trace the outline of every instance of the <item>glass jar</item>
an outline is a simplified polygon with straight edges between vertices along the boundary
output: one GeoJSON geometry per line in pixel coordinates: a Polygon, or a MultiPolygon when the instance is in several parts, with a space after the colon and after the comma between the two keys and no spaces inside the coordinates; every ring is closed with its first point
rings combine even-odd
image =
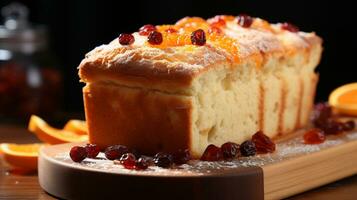
{"type": "Polygon", "coordinates": [[[27,21],[28,9],[20,3],[13,3],[1,9],[5,24],[0,27],[0,121],[25,120],[32,114],[37,114],[50,117],[60,108],[60,101],[62,93],[62,80],[60,71],[54,67],[54,60],[48,47],[47,29],[43,26],[33,26],[27,21]]]}

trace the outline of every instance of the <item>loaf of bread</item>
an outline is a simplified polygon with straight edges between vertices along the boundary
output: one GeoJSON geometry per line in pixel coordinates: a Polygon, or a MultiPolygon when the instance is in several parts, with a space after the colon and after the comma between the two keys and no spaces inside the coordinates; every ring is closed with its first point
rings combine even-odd
{"type": "Polygon", "coordinates": [[[298,31],[296,27],[287,23],[271,24],[259,18],[251,18],[251,23],[242,24],[242,19],[230,16],[217,16],[208,20],[195,17],[187,17],[172,25],[156,26],[155,31],[162,33],[162,43],[154,45],[148,42],[148,36],[137,32],[133,33],[135,41],[128,45],[121,45],[117,39],[106,45],[102,45],[89,52],[79,66],[79,76],[86,85],[83,90],[86,119],[88,124],[90,141],[103,147],[115,144],[122,144],[148,154],[164,151],[171,152],[180,149],[189,149],[193,157],[199,157],[209,144],[220,145],[228,141],[240,143],[248,139],[259,130],[272,138],[288,133],[307,125],[312,107],[318,76],[314,71],[319,62],[322,50],[322,40],[314,34],[298,31]],[[202,29],[205,34],[206,43],[197,45],[192,42],[192,31],[202,29]]]}

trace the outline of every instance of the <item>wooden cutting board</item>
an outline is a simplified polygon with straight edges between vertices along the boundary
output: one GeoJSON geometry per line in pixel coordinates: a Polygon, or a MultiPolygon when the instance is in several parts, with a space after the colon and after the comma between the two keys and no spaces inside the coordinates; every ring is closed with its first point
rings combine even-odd
{"type": "Polygon", "coordinates": [[[87,159],[80,163],[73,163],[68,156],[69,149],[76,144],[65,144],[43,147],[40,152],[39,161],[39,181],[42,188],[49,193],[57,197],[68,199],[117,199],[122,197],[134,199],[244,199],[281,199],[337,180],[357,173],[357,131],[337,136],[330,136],[323,144],[315,145],[303,145],[301,131],[277,142],[277,149],[275,153],[236,160],[231,162],[203,162],[195,161],[178,169],[163,169],[154,167],[144,171],[127,170],[118,165],[114,165],[112,161],[101,159],[87,159]]]}

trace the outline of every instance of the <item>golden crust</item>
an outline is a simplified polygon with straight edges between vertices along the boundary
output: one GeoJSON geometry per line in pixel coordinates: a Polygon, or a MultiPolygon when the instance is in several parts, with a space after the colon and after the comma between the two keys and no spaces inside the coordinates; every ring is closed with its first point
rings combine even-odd
{"type": "Polygon", "coordinates": [[[150,92],[121,86],[104,84],[88,84],[83,90],[86,118],[89,130],[89,140],[103,148],[112,145],[121,144],[138,150],[147,154],[154,154],[161,151],[173,152],[178,149],[190,149],[191,115],[192,110],[191,99],[188,97],[171,95],[158,92],[150,92]]]}
{"type": "MultiPolygon", "coordinates": [[[[294,33],[281,29],[280,24],[268,24],[270,29],[266,29],[259,28],[261,23],[267,26],[265,21],[258,18],[254,22],[258,28],[242,28],[233,21],[229,22],[223,30],[225,35],[235,40],[238,47],[238,61],[234,61],[231,55],[223,49],[218,47],[208,41],[206,45],[202,46],[186,45],[173,47],[160,48],[144,45],[147,37],[134,33],[135,41],[134,45],[124,46],[120,45],[116,39],[107,45],[100,46],[89,52],[79,66],[79,74],[81,81],[88,82],[115,82],[119,84],[132,86],[145,87],[149,84],[153,88],[157,88],[167,91],[175,89],[175,92],[189,88],[194,78],[199,74],[213,67],[219,67],[224,65],[228,65],[234,67],[238,67],[243,63],[254,61],[255,62],[260,62],[273,55],[283,55],[299,53],[305,54],[309,57],[308,51],[315,45],[321,45],[322,40],[313,33],[306,33],[302,32],[294,33]]],[[[256,64],[262,66],[264,63],[256,64]]]]}

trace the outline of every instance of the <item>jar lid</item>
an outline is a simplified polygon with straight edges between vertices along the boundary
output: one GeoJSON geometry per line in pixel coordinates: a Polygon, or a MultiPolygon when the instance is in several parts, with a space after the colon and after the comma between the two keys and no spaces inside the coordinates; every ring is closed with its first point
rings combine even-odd
{"type": "Polygon", "coordinates": [[[47,47],[47,29],[43,26],[34,26],[29,23],[28,18],[28,8],[22,4],[18,3],[11,3],[1,9],[1,13],[4,19],[4,25],[0,25],[0,49],[30,54],[43,49],[47,47]]]}

